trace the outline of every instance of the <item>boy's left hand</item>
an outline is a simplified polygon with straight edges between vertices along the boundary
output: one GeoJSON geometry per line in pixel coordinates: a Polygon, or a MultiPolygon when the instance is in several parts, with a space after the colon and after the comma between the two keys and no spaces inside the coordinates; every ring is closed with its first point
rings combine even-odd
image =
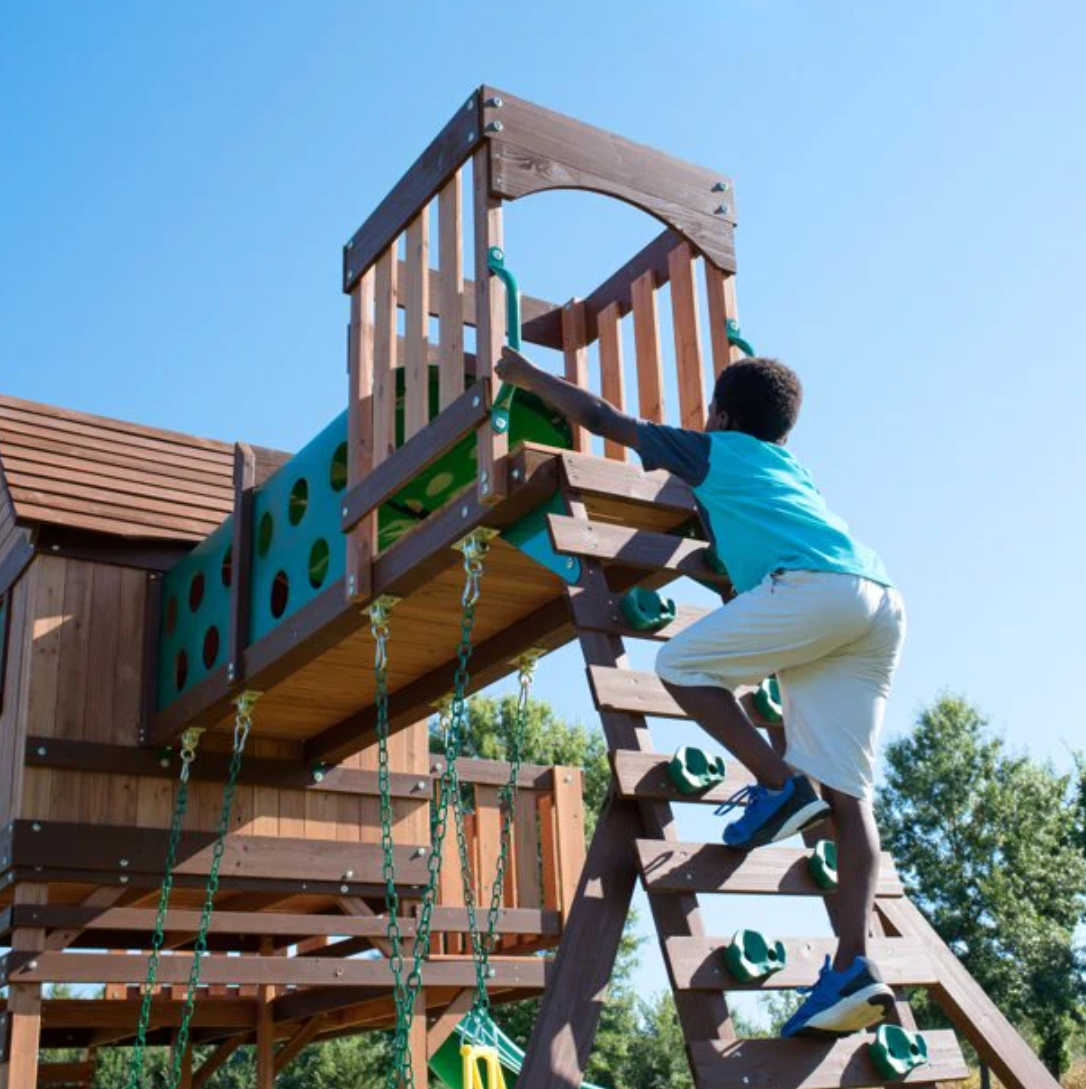
{"type": "Polygon", "coordinates": [[[536,366],[524,355],[515,349],[505,346],[500,359],[495,366],[495,371],[500,380],[515,387],[527,389],[531,387],[532,379],[537,370],[536,366]]]}

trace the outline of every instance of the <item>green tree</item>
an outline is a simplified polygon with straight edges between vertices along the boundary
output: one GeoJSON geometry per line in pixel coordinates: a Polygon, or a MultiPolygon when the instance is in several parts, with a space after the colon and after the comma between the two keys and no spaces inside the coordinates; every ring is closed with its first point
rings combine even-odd
{"type": "Polygon", "coordinates": [[[1083,916],[1086,881],[1083,804],[1076,778],[1008,751],[1002,739],[991,734],[982,715],[961,697],[945,696],[920,714],[912,734],[887,746],[887,777],[877,801],[878,820],[887,848],[893,853],[913,897],[942,937],[1010,1019],[1035,1038],[1041,1059],[1057,1077],[1067,1067],[1069,1040],[1083,1020],[1084,980],[1082,951],[1074,945],[1074,929],[1083,916]]]}

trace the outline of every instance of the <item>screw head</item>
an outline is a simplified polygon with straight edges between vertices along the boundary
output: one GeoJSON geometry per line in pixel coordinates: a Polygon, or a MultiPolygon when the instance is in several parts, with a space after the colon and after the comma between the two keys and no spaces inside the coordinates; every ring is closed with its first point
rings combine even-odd
{"type": "Polygon", "coordinates": [[[354,278],[355,272],[354,268],[348,268],[347,273],[347,279],[350,280],[354,278]]]}
{"type": "Polygon", "coordinates": [[[469,510],[467,506],[462,506],[461,511],[461,517],[464,519],[468,518],[469,510]]]}
{"type": "Polygon", "coordinates": [[[348,509],[345,505],[341,509],[341,516],[345,518],[348,516],[348,509]]]}
{"type": "Polygon", "coordinates": [[[121,884],[125,884],[129,883],[129,876],[125,874],[126,875],[121,875],[119,880],[121,884]]]}
{"type": "Polygon", "coordinates": [[[501,108],[505,105],[503,101],[498,95],[490,98],[485,102],[485,106],[493,108],[501,108]]]}
{"type": "Polygon", "coordinates": [[[27,966],[29,970],[36,970],[38,966],[38,962],[35,960],[29,961],[27,966]]]}
{"type": "Polygon", "coordinates": [[[339,891],[344,894],[348,893],[349,889],[349,886],[345,884],[340,884],[339,891]]]}
{"type": "Polygon", "coordinates": [[[504,127],[503,123],[500,120],[487,123],[486,128],[487,132],[499,133],[503,131],[504,127]]]}
{"type": "Polygon", "coordinates": [[[343,874],[344,880],[350,880],[354,878],[354,871],[349,869],[343,874]]]}
{"type": "Polygon", "coordinates": [[[472,398],[472,407],[479,407],[481,402],[481,398],[477,395],[472,398]]]}
{"type": "Polygon", "coordinates": [[[720,204],[715,210],[715,214],[720,215],[727,215],[730,211],[730,206],[727,204],[720,204]]]}
{"type": "Polygon", "coordinates": [[[121,858],[119,861],[119,865],[123,868],[127,868],[129,865],[129,860],[125,858],[121,858]]]}
{"type": "Polygon", "coordinates": [[[38,747],[36,751],[38,756],[42,757],[46,756],[47,752],[46,746],[43,745],[38,747]]]}
{"type": "Polygon", "coordinates": [[[43,826],[38,822],[34,821],[31,826],[33,832],[40,832],[43,826]]]}

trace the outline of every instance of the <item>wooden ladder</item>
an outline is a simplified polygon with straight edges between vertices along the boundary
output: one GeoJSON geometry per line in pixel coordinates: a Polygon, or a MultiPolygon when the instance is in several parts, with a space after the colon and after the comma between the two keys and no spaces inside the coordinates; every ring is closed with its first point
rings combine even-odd
{"type": "MultiPolygon", "coordinates": [[[[658,586],[682,574],[722,582],[706,563],[707,543],[636,527],[593,521],[582,478],[566,472],[564,487],[569,516],[552,515],[550,529],[557,551],[580,557],[583,577],[569,591],[570,608],[613,764],[612,791],[594,836],[518,1083],[534,1089],[573,1089],[581,1084],[637,880],[645,890],[675,1000],[697,1089],[831,1089],[883,1084],[868,1054],[869,1033],[835,1041],[737,1038],[724,992],[811,985],[833,939],[786,938],[787,966],[766,980],[745,984],[730,975],[721,953],[731,939],[706,935],[697,894],[772,894],[822,896],[833,921],[832,899],[812,879],[806,862],[815,841],[829,835],[827,823],[806,838],[806,849],[773,845],[742,856],[718,843],[684,843],[677,838],[673,801],[716,804],[753,779],[748,771],[731,758],[727,781],[695,800],[678,794],[667,775],[668,756],[652,750],[647,717],[686,718],[656,676],[629,667],[624,638],[668,640],[707,612],[683,606],[674,621],[657,634],[633,632],[625,624],[619,603],[631,581],[658,586]]],[[[884,856],[877,890],[873,955],[898,997],[895,1019],[908,1029],[916,1026],[901,987],[929,988],[958,1030],[966,1036],[1008,1089],[1058,1089],[1053,1078],[907,898],[891,858],[884,856]]],[[[912,1085],[960,1080],[969,1074],[954,1031],[925,1031],[930,1061],[905,1079],[912,1085]]]]}

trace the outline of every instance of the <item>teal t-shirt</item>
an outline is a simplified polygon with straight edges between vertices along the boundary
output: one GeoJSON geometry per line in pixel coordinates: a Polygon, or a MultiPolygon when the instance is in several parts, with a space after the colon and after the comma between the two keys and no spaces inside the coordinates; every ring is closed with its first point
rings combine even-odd
{"type": "Polygon", "coordinates": [[[831,512],[809,473],[786,448],[737,431],[699,432],[643,422],[638,423],[639,453],[645,470],[665,469],[685,480],[692,488],[712,538],[715,551],[725,565],[736,591],[742,593],[758,585],[769,574],[777,569],[839,572],[860,576],[889,587],[892,583],[877,553],[852,539],[845,522],[831,512]]]}

